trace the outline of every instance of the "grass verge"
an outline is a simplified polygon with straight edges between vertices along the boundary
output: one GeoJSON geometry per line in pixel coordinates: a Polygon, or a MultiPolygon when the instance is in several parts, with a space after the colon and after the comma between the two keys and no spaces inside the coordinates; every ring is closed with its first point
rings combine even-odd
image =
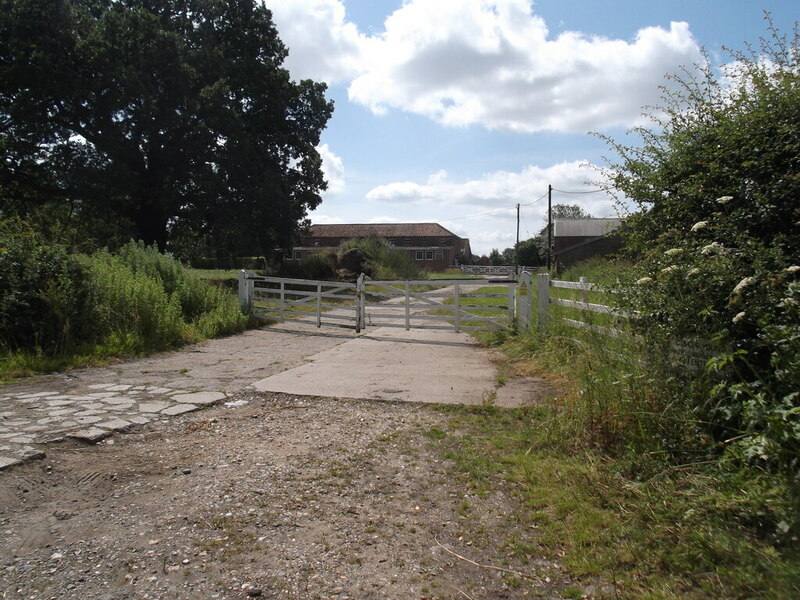
{"type": "MultiPolygon", "coordinates": [[[[574,583],[564,597],[655,599],[761,598],[776,599],[800,597],[800,563],[797,548],[776,545],[745,520],[769,489],[751,481],[743,482],[708,465],[666,470],[641,481],[629,474],[625,464],[583,444],[578,431],[569,435],[562,398],[547,405],[514,410],[500,410],[492,407],[453,409],[449,429],[432,431],[428,438],[443,457],[453,460],[465,484],[480,494],[500,485],[512,488],[520,499],[519,526],[539,532],[537,545],[518,549],[522,554],[559,560],[574,583]]],[[[513,539],[496,541],[513,548],[513,539]]]]}

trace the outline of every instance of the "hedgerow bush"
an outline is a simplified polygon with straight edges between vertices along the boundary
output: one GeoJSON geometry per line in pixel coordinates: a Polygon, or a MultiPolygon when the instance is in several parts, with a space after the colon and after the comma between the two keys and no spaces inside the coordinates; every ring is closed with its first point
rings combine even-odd
{"type": "Polygon", "coordinates": [[[18,218],[0,220],[0,346],[9,349],[37,348],[45,352],[60,352],[70,349],[83,340],[92,338],[94,324],[90,314],[94,298],[94,289],[87,270],[82,263],[57,244],[50,244],[28,224],[18,218]]]}
{"type": "MultiPolygon", "coordinates": [[[[75,355],[109,355],[166,349],[183,343],[240,331],[246,327],[248,319],[239,309],[236,297],[228,291],[204,282],[173,259],[159,253],[155,248],[129,243],[114,254],[104,250],[90,255],[71,255],[61,246],[49,243],[28,224],[16,218],[0,222],[0,352],[4,357],[4,372],[15,371],[8,366],[14,362],[32,364],[24,357],[33,355],[42,358],[75,355]]],[[[51,367],[56,363],[45,360],[41,364],[51,367]]],[[[19,371],[37,370],[34,366],[19,371]]]]}
{"type": "MultiPolygon", "coordinates": [[[[648,401],[682,407],[684,420],[672,424],[695,436],[695,451],[705,443],[726,460],[762,474],[782,476],[796,506],[800,509],[800,200],[800,51],[797,34],[790,39],[773,29],[756,53],[734,53],[722,79],[706,69],[702,78],[677,79],[681,89],[667,97],[657,129],[641,130],[642,144],[635,146],[613,145],[623,160],[613,168],[613,186],[639,209],[626,220],[626,247],[638,261],[629,278],[621,284],[622,300],[631,314],[633,332],[646,340],[648,365],[665,383],[650,390],[648,401]],[[685,372],[679,356],[688,348],[704,357],[706,368],[699,374],[685,372]]],[[[775,524],[783,533],[798,525],[797,512],[775,524]]],[[[691,445],[691,435],[684,435],[685,444],[691,445]]]]}

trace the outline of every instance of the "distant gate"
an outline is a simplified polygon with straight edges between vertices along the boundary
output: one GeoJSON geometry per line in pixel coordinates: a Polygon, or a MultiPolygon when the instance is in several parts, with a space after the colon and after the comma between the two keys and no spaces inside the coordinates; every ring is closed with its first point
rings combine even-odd
{"type": "Polygon", "coordinates": [[[530,274],[524,272],[518,281],[466,280],[421,280],[415,281],[393,280],[369,280],[362,274],[356,283],[265,277],[241,270],[239,280],[239,298],[242,308],[257,318],[281,321],[315,322],[317,327],[334,326],[349,328],[359,332],[368,327],[392,327],[408,329],[440,329],[457,331],[490,330],[530,326],[531,312],[530,274]]]}

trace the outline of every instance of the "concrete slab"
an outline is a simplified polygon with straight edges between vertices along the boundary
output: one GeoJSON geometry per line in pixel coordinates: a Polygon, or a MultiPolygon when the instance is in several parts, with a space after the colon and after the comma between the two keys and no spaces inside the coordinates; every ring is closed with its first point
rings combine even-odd
{"type": "Polygon", "coordinates": [[[480,404],[492,396],[496,386],[496,368],[487,358],[487,351],[466,334],[440,330],[409,330],[390,328],[379,328],[340,345],[314,355],[309,363],[255,382],[252,387],[260,391],[348,398],[378,399],[451,404],[480,404]]]}

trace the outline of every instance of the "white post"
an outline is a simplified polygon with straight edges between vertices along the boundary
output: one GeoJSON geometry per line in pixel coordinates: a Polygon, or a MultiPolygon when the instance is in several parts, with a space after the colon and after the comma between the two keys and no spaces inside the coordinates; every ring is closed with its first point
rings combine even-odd
{"type": "Polygon", "coordinates": [[[363,273],[359,275],[357,280],[355,308],[356,314],[356,333],[360,333],[365,327],[365,309],[364,286],[364,275],[363,273]]]}
{"type": "Polygon", "coordinates": [[[460,333],[460,286],[458,282],[454,285],[454,301],[455,319],[454,324],[456,333],[460,333]]]}
{"type": "Polygon", "coordinates": [[[245,314],[249,314],[252,307],[252,301],[250,293],[252,287],[251,283],[248,279],[248,272],[240,269],[238,279],[238,298],[241,311],[245,314]]]}
{"type": "Polygon", "coordinates": [[[513,323],[516,316],[515,307],[516,287],[517,287],[516,283],[510,283],[508,287],[508,309],[509,323],[513,323]]]}
{"type": "Polygon", "coordinates": [[[321,327],[321,300],[322,288],[321,284],[317,284],[316,312],[317,316],[317,328],[321,327]]]}
{"type": "Polygon", "coordinates": [[[405,281],[405,328],[407,331],[410,330],[410,285],[409,281],[405,281]]]}
{"type": "Polygon", "coordinates": [[[550,277],[548,273],[541,273],[538,278],[538,320],[539,330],[543,333],[547,331],[549,317],[548,313],[550,301],[549,297],[550,291],[550,277]]]}
{"type": "MultiPolygon", "coordinates": [[[[588,304],[588,291],[586,290],[581,290],[581,299],[584,304],[588,304]]],[[[581,284],[586,284],[589,282],[589,278],[586,276],[581,276],[579,279],[581,284]]]]}
{"type": "Polygon", "coordinates": [[[280,320],[283,321],[285,316],[284,310],[285,298],[285,282],[281,281],[280,284],[280,301],[279,312],[280,320]]]}

